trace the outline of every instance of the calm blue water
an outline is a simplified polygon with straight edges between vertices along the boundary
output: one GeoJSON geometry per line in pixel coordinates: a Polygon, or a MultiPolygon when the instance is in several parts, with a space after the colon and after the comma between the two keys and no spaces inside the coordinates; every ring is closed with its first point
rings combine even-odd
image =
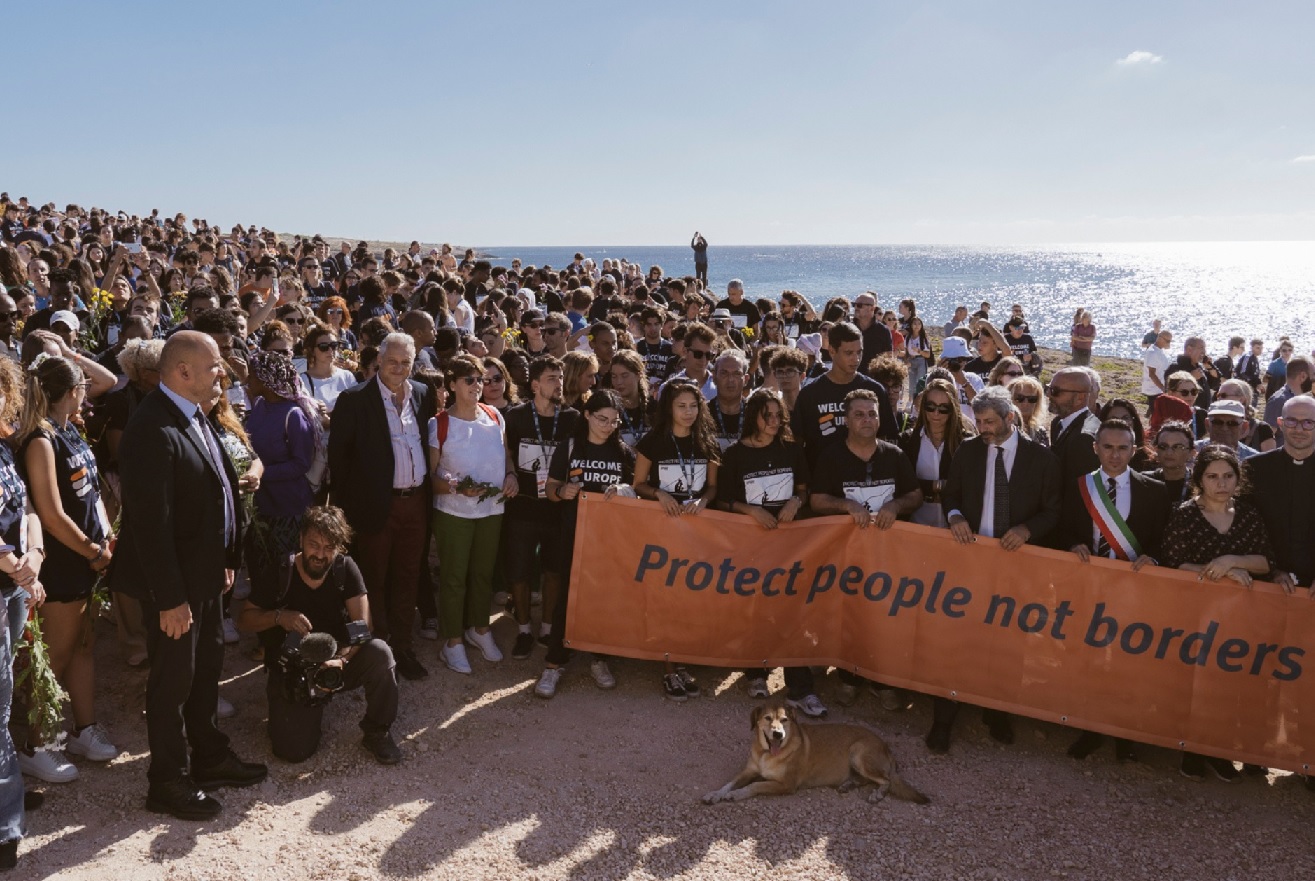
{"type": "MultiPolygon", "coordinates": [[[[1078,307],[1090,308],[1098,331],[1097,354],[1140,356],[1139,340],[1158,316],[1179,342],[1188,335],[1203,335],[1212,354],[1223,354],[1229,335],[1259,336],[1271,344],[1282,334],[1291,335],[1299,351],[1309,351],[1315,339],[1315,242],[1264,242],[1260,243],[1175,243],[1018,247],[905,246],[710,246],[709,275],[714,291],[722,293],[729,278],[742,278],[750,296],[776,298],[783,289],[797,289],[819,308],[828,298],[876,290],[882,307],[894,309],[899,299],[913,296],[927,325],[945,323],[958,303],[975,310],[982,299],[992,302],[992,317],[1002,321],[1012,303],[1022,303],[1038,344],[1067,349],[1072,316],[1078,307]]],[[[504,265],[516,256],[527,264],[565,266],[577,250],[596,260],[622,258],[647,266],[658,264],[669,275],[693,273],[693,253],[687,246],[544,248],[502,246],[483,248],[504,265]]]]}

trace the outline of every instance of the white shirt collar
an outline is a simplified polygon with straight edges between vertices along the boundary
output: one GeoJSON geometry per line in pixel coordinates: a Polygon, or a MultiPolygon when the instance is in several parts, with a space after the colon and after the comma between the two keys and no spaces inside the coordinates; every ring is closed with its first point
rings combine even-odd
{"type": "Polygon", "coordinates": [[[161,382],[159,385],[160,390],[180,409],[185,417],[190,421],[194,420],[197,412],[200,408],[198,404],[181,396],[168,387],[165,383],[161,382]]]}
{"type": "MultiPolygon", "coordinates": [[[[1121,490],[1130,486],[1130,473],[1131,469],[1125,469],[1119,476],[1111,478],[1115,481],[1116,486],[1121,490]]],[[[1111,476],[1102,467],[1099,471],[1102,480],[1107,486],[1111,476]]]]}
{"type": "Polygon", "coordinates": [[[1066,417],[1061,417],[1061,434],[1068,429],[1071,424],[1077,419],[1083,416],[1088,412],[1088,408],[1084,406],[1083,408],[1073,413],[1066,417]]]}

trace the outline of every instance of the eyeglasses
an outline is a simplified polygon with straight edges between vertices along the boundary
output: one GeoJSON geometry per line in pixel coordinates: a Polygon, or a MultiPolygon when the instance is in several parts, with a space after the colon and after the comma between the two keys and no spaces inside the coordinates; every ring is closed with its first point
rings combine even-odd
{"type": "Polygon", "coordinates": [[[16,310],[12,311],[0,312],[0,321],[7,321],[15,319],[20,313],[16,310]]]}
{"type": "Polygon", "coordinates": [[[304,319],[300,317],[287,316],[282,320],[287,324],[297,324],[299,325],[304,323],[304,319]]]}
{"type": "Polygon", "coordinates": [[[316,344],[316,349],[321,352],[338,351],[341,347],[341,342],[337,341],[324,341],[316,344]]]}
{"type": "Polygon", "coordinates": [[[500,374],[496,374],[492,376],[486,376],[484,379],[485,384],[500,384],[505,382],[505,378],[500,374]]]}
{"type": "Polygon", "coordinates": [[[462,382],[469,386],[482,385],[485,383],[485,378],[481,376],[467,375],[460,378],[462,382]]]}
{"type": "Polygon", "coordinates": [[[1181,397],[1194,398],[1199,394],[1199,388],[1184,386],[1171,391],[1171,393],[1181,397]]]}
{"type": "Polygon", "coordinates": [[[953,411],[953,407],[949,404],[938,404],[927,402],[922,403],[922,409],[924,413],[934,413],[944,415],[950,415],[953,411]]]}
{"type": "Polygon", "coordinates": [[[800,370],[797,368],[780,368],[773,371],[774,375],[779,378],[791,378],[800,375],[800,370]]]}
{"type": "Polygon", "coordinates": [[[1186,451],[1191,448],[1189,445],[1180,443],[1173,444],[1157,443],[1155,449],[1160,452],[1181,452],[1186,451]]]}
{"type": "Polygon", "coordinates": [[[613,427],[619,424],[619,418],[611,418],[605,417],[601,412],[590,414],[590,418],[602,425],[610,427],[613,427]]]}
{"type": "Polygon", "coordinates": [[[340,308],[335,307],[326,309],[326,315],[342,315],[344,311],[340,308]]]}
{"type": "Polygon", "coordinates": [[[1282,427],[1289,429],[1293,428],[1297,428],[1301,430],[1308,431],[1315,430],[1315,419],[1294,419],[1282,418],[1282,427]]]}
{"type": "Polygon", "coordinates": [[[1038,403],[1040,399],[1040,395],[1017,395],[1012,398],[1013,402],[1017,404],[1020,403],[1034,404],[1038,403]]]}
{"type": "Polygon", "coordinates": [[[1241,421],[1234,419],[1227,419],[1211,418],[1209,421],[1210,425],[1216,427],[1223,427],[1233,429],[1237,428],[1242,424],[1241,421]]]}

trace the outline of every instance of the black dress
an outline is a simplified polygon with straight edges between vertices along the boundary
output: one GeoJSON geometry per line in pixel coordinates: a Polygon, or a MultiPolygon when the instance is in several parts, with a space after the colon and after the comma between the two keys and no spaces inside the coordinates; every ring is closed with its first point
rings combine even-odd
{"type": "MultiPolygon", "coordinates": [[[[106,528],[99,510],[99,476],[94,455],[76,427],[71,424],[62,428],[47,425],[24,440],[19,455],[22,471],[30,486],[30,476],[26,474],[26,456],[29,445],[40,436],[49,440],[54,450],[57,491],[65,515],[76,524],[91,541],[101,545],[106,537],[106,528]]],[[[85,556],[50,535],[45,547],[48,555],[42,567],[41,580],[47,594],[47,601],[68,602],[83,600],[90,596],[97,577],[85,556]]]]}
{"type": "Polygon", "coordinates": [[[1176,508],[1171,516],[1162,539],[1160,559],[1165,567],[1176,568],[1183,564],[1204,565],[1223,555],[1263,555],[1272,567],[1274,556],[1264,523],[1258,511],[1247,502],[1236,501],[1234,519],[1227,532],[1221,533],[1206,519],[1200,506],[1194,500],[1183,503],[1176,508]]]}

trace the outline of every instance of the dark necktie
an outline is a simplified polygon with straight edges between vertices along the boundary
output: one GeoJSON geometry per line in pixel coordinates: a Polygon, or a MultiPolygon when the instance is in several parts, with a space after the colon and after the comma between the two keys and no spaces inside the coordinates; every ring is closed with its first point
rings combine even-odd
{"type": "Polygon", "coordinates": [[[994,483],[993,534],[998,540],[1010,527],[1010,493],[1004,460],[1003,446],[995,446],[994,483]]]}
{"type": "MultiPolygon", "coordinates": [[[[1098,530],[1098,538],[1096,548],[1096,555],[1099,557],[1109,557],[1111,548],[1106,539],[1103,531],[1098,530]]],[[[1107,479],[1107,491],[1111,503],[1117,511],[1117,484],[1115,478],[1111,477],[1107,479]]]]}
{"type": "Polygon", "coordinates": [[[202,410],[198,406],[194,418],[201,434],[211,463],[220,478],[224,493],[224,535],[226,548],[233,544],[235,519],[232,489],[223,462],[223,454],[202,410]]]}
{"type": "Polygon", "coordinates": [[[1062,429],[1062,419],[1059,417],[1055,417],[1052,421],[1050,429],[1050,436],[1052,444],[1056,443],[1059,439],[1062,429]]]}

